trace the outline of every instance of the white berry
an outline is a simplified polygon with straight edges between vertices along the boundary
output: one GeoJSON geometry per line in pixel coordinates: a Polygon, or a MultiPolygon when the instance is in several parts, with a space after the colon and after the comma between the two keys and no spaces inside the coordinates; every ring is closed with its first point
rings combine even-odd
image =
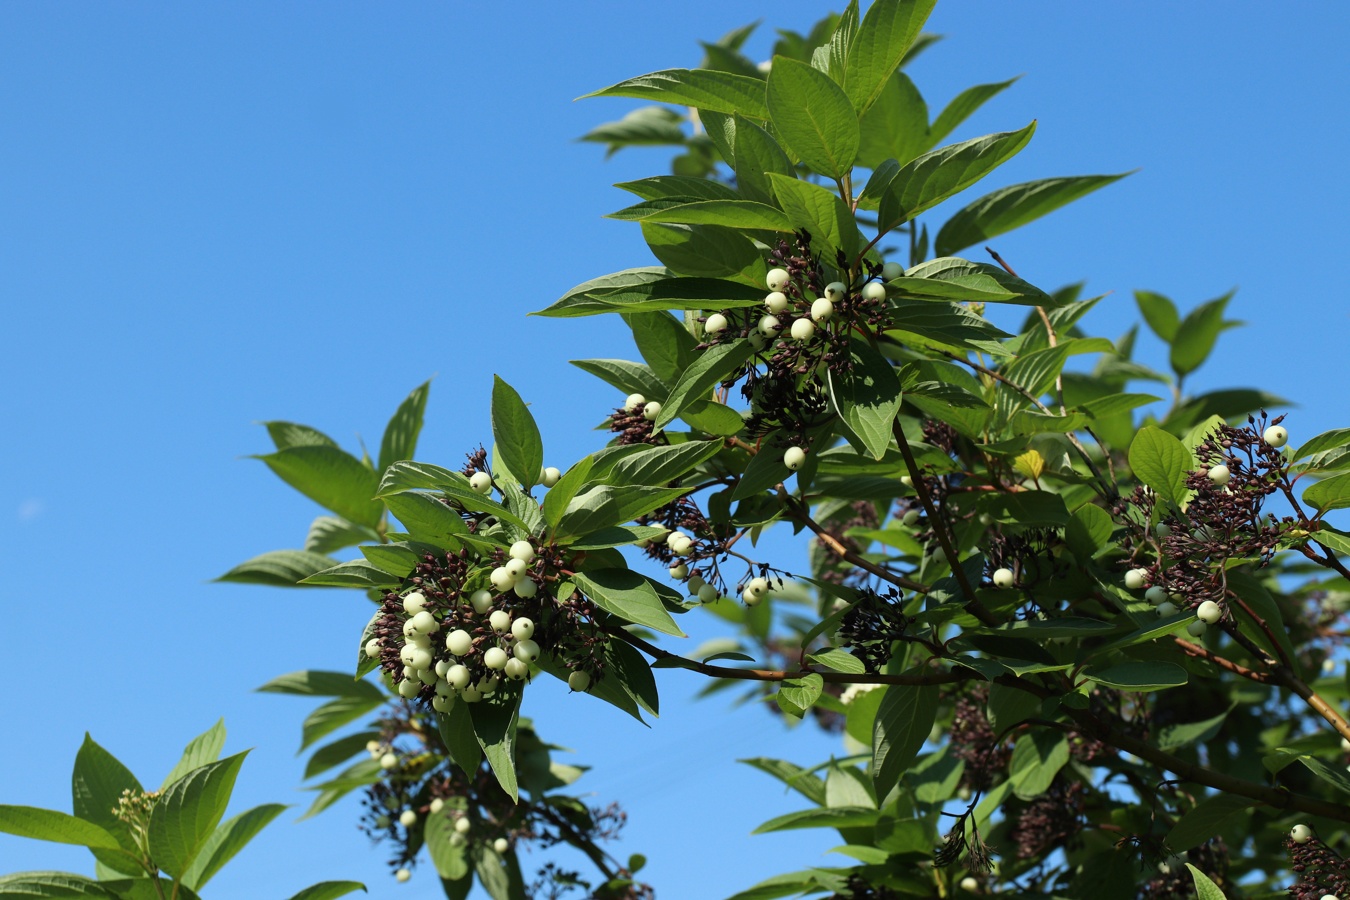
{"type": "Polygon", "coordinates": [[[691,575],[685,583],[686,590],[689,595],[696,595],[699,591],[706,583],[704,579],[698,575],[691,575]]]}
{"type": "Polygon", "coordinates": [[[493,849],[498,855],[505,854],[509,849],[509,841],[505,838],[496,838],[493,843],[493,849]]]}
{"type": "Polygon", "coordinates": [[[499,633],[505,633],[510,631],[512,619],[509,613],[503,610],[496,610],[489,617],[489,623],[493,630],[499,633]]]}
{"type": "Polygon", "coordinates": [[[406,810],[400,815],[399,820],[402,825],[406,827],[411,827],[417,822],[418,818],[417,813],[412,810],[406,810]]]}
{"type": "Polygon", "coordinates": [[[1189,634],[1194,637],[1200,637],[1206,632],[1208,625],[1203,621],[1197,619],[1189,624],[1186,629],[1189,634]]]}
{"type": "Polygon", "coordinates": [[[788,448],[784,453],[782,461],[787,468],[793,471],[797,471],[804,465],[807,455],[805,449],[794,446],[788,448]]]}
{"type": "Polygon", "coordinates": [[[660,414],[662,407],[661,403],[654,401],[650,401],[643,406],[642,410],[642,414],[645,419],[651,421],[656,419],[660,414]]]}
{"type": "Polygon", "coordinates": [[[1217,486],[1223,486],[1228,484],[1231,479],[1231,473],[1227,466],[1223,465],[1218,465],[1209,469],[1207,474],[1209,479],[1217,486]]]}
{"type": "Polygon", "coordinates": [[[438,814],[444,809],[444,800],[441,798],[434,798],[429,805],[429,812],[434,815],[438,814]]]}
{"type": "Polygon", "coordinates": [[[587,672],[578,670],[571,673],[568,678],[568,685],[571,690],[575,692],[585,692],[589,687],[591,683],[591,677],[587,672]]]}
{"type": "Polygon", "coordinates": [[[1210,599],[1201,603],[1196,612],[1198,619],[1208,624],[1214,624],[1218,622],[1222,615],[1222,611],[1219,605],[1210,599]]]}
{"type": "Polygon", "coordinates": [[[841,282],[832,282],[825,287],[824,297],[832,301],[837,302],[845,298],[847,294],[847,286],[841,282]]]}
{"type": "Polygon", "coordinates": [[[471,680],[471,674],[468,668],[460,664],[456,664],[449,667],[445,676],[446,682],[458,690],[462,690],[468,686],[471,680]]]}
{"type": "Polygon", "coordinates": [[[514,585],[513,589],[517,596],[526,599],[532,598],[537,594],[538,586],[534,581],[527,577],[521,579],[514,585]]]}
{"type": "Polygon", "coordinates": [[[509,548],[508,555],[513,559],[522,561],[527,564],[532,561],[535,555],[535,550],[532,544],[526,540],[521,540],[513,543],[509,548]]]}
{"type": "Polygon", "coordinates": [[[871,301],[885,300],[887,292],[884,284],[874,281],[864,285],[861,291],[861,295],[863,299],[871,301]]]}
{"type": "Polygon", "coordinates": [[[492,593],[485,589],[481,589],[474,592],[470,597],[470,602],[475,611],[480,614],[486,613],[491,606],[493,601],[492,593]]]}
{"type": "Polygon", "coordinates": [[[503,592],[508,590],[514,586],[516,579],[506,567],[498,567],[493,569],[490,576],[490,580],[494,587],[503,592]]]}
{"type": "Polygon", "coordinates": [[[411,679],[405,679],[398,685],[398,692],[400,696],[406,699],[411,699],[417,696],[420,691],[420,683],[411,679]]]}
{"type": "Polygon", "coordinates": [[[535,630],[535,624],[529,617],[521,617],[514,620],[511,624],[511,632],[514,637],[519,640],[524,640],[532,638],[535,630]]]}
{"type": "Polygon", "coordinates": [[[559,469],[555,467],[546,467],[542,470],[539,481],[546,488],[550,488],[557,484],[561,477],[561,473],[559,469]]]}
{"type": "Polygon", "coordinates": [[[411,622],[413,630],[419,634],[424,635],[428,635],[439,629],[439,624],[435,618],[430,612],[424,610],[417,613],[412,617],[411,622]]]}
{"type": "Polygon", "coordinates": [[[503,671],[508,680],[519,681],[523,680],[527,677],[529,670],[528,664],[518,659],[509,659],[503,671]]]}
{"type": "Polygon", "coordinates": [[[645,396],[639,393],[634,393],[627,396],[624,403],[624,410],[631,412],[636,411],[642,408],[647,402],[645,396]]]}
{"type": "Polygon", "coordinates": [[[380,767],[385,770],[390,770],[394,768],[398,765],[398,756],[392,752],[386,752],[380,759],[380,767]]]}
{"type": "Polygon", "coordinates": [[[697,595],[700,602],[705,603],[711,603],[718,599],[718,590],[712,585],[706,584],[699,588],[697,595]]]}
{"type": "Polygon", "coordinates": [[[766,285],[772,291],[781,291],[786,288],[789,282],[789,275],[787,271],[781,268],[773,268],[766,274],[766,285]]]}
{"type": "Polygon", "coordinates": [[[446,648],[452,655],[461,657],[468,653],[472,646],[472,637],[465,629],[456,629],[447,636],[445,644],[446,648]]]}
{"type": "Polygon", "coordinates": [[[759,321],[757,327],[758,332],[768,338],[775,337],[781,329],[781,324],[778,318],[773,315],[765,315],[759,321]]]}
{"type": "Polygon", "coordinates": [[[1272,447],[1277,449],[1282,447],[1288,442],[1288,432],[1283,426],[1273,425],[1264,430],[1263,438],[1266,443],[1272,447]]]}
{"type": "Polygon", "coordinates": [[[1154,586],[1149,588],[1145,593],[1145,600],[1155,606],[1168,600],[1169,596],[1166,590],[1159,586],[1154,586]]]}
{"type": "Polygon", "coordinates": [[[765,299],[765,306],[769,313],[776,314],[781,313],[787,309],[789,305],[789,298],[782,291],[776,291],[768,294],[765,299]]]}
{"type": "Polygon", "coordinates": [[[800,342],[805,342],[810,340],[814,336],[816,329],[815,325],[809,318],[799,318],[792,323],[790,330],[790,334],[793,339],[800,342]]]}
{"type": "Polygon", "coordinates": [[[400,868],[395,873],[396,880],[400,882],[407,882],[411,877],[411,872],[405,868],[400,868]]]}
{"type": "Polygon", "coordinates": [[[1159,616],[1163,618],[1176,614],[1180,608],[1170,601],[1163,601],[1156,606],[1156,611],[1159,616]]]}
{"type": "Polygon", "coordinates": [[[1127,589],[1134,590],[1138,590],[1144,587],[1146,583],[1149,575],[1148,570],[1141,568],[1135,568],[1128,571],[1124,577],[1124,582],[1127,589]]]}
{"type": "Polygon", "coordinates": [[[1011,588],[1014,583],[1014,574],[1011,569],[1005,568],[998,568],[992,575],[992,580],[995,586],[1002,589],[1011,588]]]}
{"type": "Polygon", "coordinates": [[[424,609],[426,598],[424,594],[420,591],[414,591],[403,597],[402,602],[404,611],[411,616],[420,612],[424,609]]]}
{"type": "Polygon", "coordinates": [[[504,668],[509,658],[505,651],[498,647],[491,647],[483,655],[483,661],[485,666],[490,669],[496,670],[500,670],[504,668]]]}
{"type": "Polygon", "coordinates": [[[503,568],[511,575],[513,579],[518,579],[525,574],[528,568],[528,561],[514,556],[505,562],[503,568]]]}
{"type": "Polygon", "coordinates": [[[819,323],[823,323],[831,318],[834,312],[834,304],[830,299],[822,297],[813,301],[811,308],[811,315],[812,319],[819,323]]]}
{"type": "Polygon", "coordinates": [[[742,593],[742,601],[748,606],[752,607],[758,605],[763,598],[763,595],[755,592],[747,587],[742,593]]]}
{"type": "Polygon", "coordinates": [[[539,658],[540,652],[540,648],[538,644],[530,639],[525,639],[517,642],[514,648],[513,652],[516,659],[522,662],[528,663],[533,662],[539,658]]]}
{"type": "Polygon", "coordinates": [[[1311,829],[1307,826],[1302,824],[1297,824],[1291,829],[1290,836],[1295,843],[1302,844],[1309,842],[1313,836],[1311,829]]]}
{"type": "Polygon", "coordinates": [[[769,584],[768,580],[762,577],[754,577],[747,585],[746,590],[751,592],[759,596],[766,594],[769,589],[769,584]]]}
{"type": "Polygon", "coordinates": [[[883,264],[882,273],[882,277],[887,281],[900,277],[904,274],[904,267],[898,263],[894,262],[887,262],[883,264]]]}
{"type": "Polygon", "coordinates": [[[378,658],[381,654],[381,648],[378,639],[372,638],[365,643],[364,647],[364,651],[367,657],[372,658],[378,658]]]}
{"type": "Polygon", "coordinates": [[[667,540],[667,545],[674,556],[686,556],[690,551],[693,543],[691,538],[681,533],[676,533],[667,540]]]}
{"type": "Polygon", "coordinates": [[[959,886],[964,891],[973,893],[979,890],[979,882],[973,876],[966,876],[961,881],[959,886]]]}
{"type": "Polygon", "coordinates": [[[489,494],[492,488],[492,478],[487,472],[476,472],[469,478],[470,487],[477,492],[481,494],[489,494]]]}
{"type": "Polygon", "coordinates": [[[466,817],[461,817],[456,820],[454,826],[455,831],[460,834],[467,834],[472,828],[472,822],[466,817]]]}

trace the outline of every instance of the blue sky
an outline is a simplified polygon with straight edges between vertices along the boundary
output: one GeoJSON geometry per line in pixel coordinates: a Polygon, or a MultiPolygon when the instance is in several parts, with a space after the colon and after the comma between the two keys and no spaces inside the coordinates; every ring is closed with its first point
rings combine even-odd
{"type": "MultiPolygon", "coordinates": [[[[155,783],[191,737],[225,715],[232,750],[254,747],[239,784],[237,803],[304,802],[295,748],[308,703],[250,692],[282,671],[347,667],[368,606],[362,596],[208,584],[209,579],[262,550],[300,545],[315,508],[244,456],[268,449],[259,419],[303,420],[352,445],[376,444],[388,413],[415,384],[436,375],[419,457],[450,464],[488,435],[486,400],[496,371],[535,404],[552,464],[564,465],[600,443],[586,428],[619,398],[565,363],[566,358],[632,355],[619,322],[525,319],[576,282],[651,260],[634,226],[599,218],[628,202],[608,185],[666,170],[662,150],[604,155],[575,137],[638,104],[572,98],[638,73],[699,62],[698,42],[760,17],[767,21],[749,50],[762,58],[773,26],[804,29],[828,8],[811,3],[384,4],[334,3],[84,4],[16,1],[0,5],[0,298],[5,311],[0,531],[11,562],[2,601],[10,665],[0,707],[12,738],[0,744],[0,802],[69,808],[68,768],[85,730],[155,783]]],[[[1346,239],[1350,9],[1340,4],[984,2],[944,0],[929,25],[948,37],[910,70],[933,108],[971,84],[1026,76],[967,123],[954,139],[1040,122],[1030,147],[987,180],[988,188],[1044,176],[1142,171],[995,245],[1026,279],[1047,288],[1086,278],[1091,293],[1115,292],[1084,324],[1113,337],[1135,320],[1132,288],[1169,293],[1184,309],[1238,286],[1229,314],[1250,324],[1227,335],[1193,387],[1257,386],[1302,403],[1287,422],[1294,441],[1350,421],[1342,368],[1350,315],[1337,265],[1346,239]]],[[[548,739],[575,748],[596,801],[622,800],[632,818],[620,852],[643,852],[662,897],[716,897],[802,863],[828,864],[829,835],[805,833],[749,838],[756,823],[796,806],[775,784],[732,760],[771,754],[814,763],[839,747],[756,711],[691,700],[695,675],[661,672],[665,714],[652,730],[551,686],[532,689],[527,709],[548,739]]],[[[323,878],[361,878],[376,896],[439,897],[430,877],[396,887],[353,824],[353,804],[298,825],[283,818],[213,883],[215,898],[282,896],[323,878]]],[[[0,837],[0,870],[90,867],[85,852],[0,837]]],[[[1141,357],[1161,366],[1161,345],[1143,337],[1141,357]]]]}

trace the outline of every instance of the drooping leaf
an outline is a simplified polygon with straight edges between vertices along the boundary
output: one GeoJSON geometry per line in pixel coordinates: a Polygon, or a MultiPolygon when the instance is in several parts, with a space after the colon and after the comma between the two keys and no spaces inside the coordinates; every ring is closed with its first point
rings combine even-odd
{"type": "Polygon", "coordinates": [[[872,775],[877,797],[884,798],[894,786],[903,772],[914,760],[931,730],[938,709],[938,689],[931,685],[909,686],[892,685],[886,688],[875,721],[872,744],[873,758],[872,775]]]}
{"type": "Polygon", "coordinates": [[[515,768],[515,746],[521,695],[521,690],[505,687],[479,702],[467,705],[469,709],[475,736],[500,786],[514,801],[518,800],[517,778],[515,768]]]}
{"type": "Polygon", "coordinates": [[[652,585],[639,574],[627,569],[601,569],[576,574],[575,581],[579,589],[600,607],[626,621],[651,628],[662,633],[678,636],[685,636],[671,617],[652,585]]]}
{"type": "Polygon", "coordinates": [[[851,433],[874,459],[880,460],[893,441],[892,426],[902,401],[902,391],[899,379],[889,361],[862,339],[855,337],[850,346],[851,368],[845,373],[836,373],[832,367],[829,373],[829,387],[832,404],[851,433]]]}

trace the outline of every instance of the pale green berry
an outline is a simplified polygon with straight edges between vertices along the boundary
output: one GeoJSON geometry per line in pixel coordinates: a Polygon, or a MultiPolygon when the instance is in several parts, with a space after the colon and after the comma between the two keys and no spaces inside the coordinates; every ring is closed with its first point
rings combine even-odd
{"type": "Polygon", "coordinates": [[[380,759],[380,767],[384,770],[390,770],[396,767],[399,761],[398,756],[392,752],[385,752],[380,759]]]}
{"type": "Polygon", "coordinates": [[[706,583],[704,579],[698,575],[689,576],[685,584],[686,590],[689,595],[696,595],[698,592],[706,583]]]}
{"type": "Polygon", "coordinates": [[[407,643],[400,649],[399,653],[401,662],[406,666],[411,666],[413,663],[413,655],[418,649],[416,645],[411,643],[407,643]]]}
{"type": "Polygon", "coordinates": [[[1155,527],[1154,532],[1157,538],[1162,539],[1168,537],[1171,533],[1170,527],[1165,523],[1158,523],[1155,527]]]}
{"type": "Polygon", "coordinates": [[[742,600],[746,606],[752,607],[758,605],[763,598],[763,595],[755,592],[748,588],[742,591],[742,600]]]}
{"type": "Polygon", "coordinates": [[[500,855],[505,854],[510,849],[509,841],[505,838],[496,838],[493,843],[493,848],[496,853],[500,855]]]}
{"type": "Polygon", "coordinates": [[[377,828],[386,829],[390,827],[391,823],[391,820],[388,816],[380,815],[375,818],[374,823],[377,828]]]}
{"type": "Polygon", "coordinates": [[[769,313],[773,314],[777,314],[786,310],[789,304],[789,298],[782,292],[776,291],[768,294],[765,299],[765,305],[769,313]]]}
{"type": "Polygon", "coordinates": [[[676,533],[667,541],[667,545],[673,555],[678,556],[683,556],[688,554],[692,547],[692,539],[681,533],[676,533]]]}
{"type": "Polygon", "coordinates": [[[704,333],[707,335],[714,335],[723,331],[727,328],[729,323],[727,317],[720,313],[714,313],[708,317],[704,325],[704,333]]]}
{"type": "Polygon", "coordinates": [[[533,620],[527,617],[521,617],[514,620],[511,624],[511,634],[518,640],[524,640],[532,638],[535,628],[533,620]]]}
{"type": "Polygon", "coordinates": [[[539,481],[546,488],[550,488],[556,485],[563,475],[557,467],[546,467],[542,470],[539,481]]]}
{"type": "Polygon", "coordinates": [[[1196,611],[1197,618],[1202,621],[1208,624],[1215,624],[1222,618],[1222,610],[1218,604],[1211,600],[1206,600],[1200,604],[1196,611]]]}
{"type": "Polygon", "coordinates": [[[527,577],[519,580],[516,584],[513,589],[517,596],[523,599],[533,598],[538,593],[538,586],[534,581],[527,577]]]}
{"type": "Polygon", "coordinates": [[[688,575],[690,570],[687,564],[682,563],[669,567],[669,574],[672,579],[677,580],[684,580],[688,575]]]}
{"type": "Polygon", "coordinates": [[[409,665],[405,665],[402,670],[402,674],[405,679],[410,679],[415,680],[417,677],[417,670],[413,667],[409,665]]]}
{"type": "Polygon", "coordinates": [[[1170,601],[1163,601],[1157,605],[1156,610],[1157,614],[1161,617],[1168,617],[1174,615],[1179,611],[1179,607],[1170,601]]]}
{"type": "Polygon", "coordinates": [[[540,654],[540,647],[536,642],[530,639],[525,639],[517,642],[513,650],[515,658],[521,662],[530,663],[538,659],[540,654]]]}
{"type": "Polygon", "coordinates": [[[364,651],[367,657],[372,659],[377,658],[381,655],[381,648],[378,639],[372,638],[365,643],[364,647],[364,651]]]}
{"type": "Polygon", "coordinates": [[[587,691],[591,683],[591,676],[585,671],[578,670],[571,673],[568,678],[568,685],[571,690],[575,692],[583,692],[587,691]]]}
{"type": "Polygon", "coordinates": [[[912,527],[917,523],[921,516],[921,511],[916,508],[907,511],[902,517],[902,524],[907,527],[912,527]]]}
{"type": "Polygon", "coordinates": [[[406,868],[400,868],[395,873],[396,880],[400,882],[406,882],[410,880],[411,876],[411,872],[406,868]]]}
{"type": "Polygon", "coordinates": [[[874,281],[864,285],[861,291],[861,295],[864,300],[875,301],[885,300],[887,293],[884,284],[874,281]]]}
{"type": "Polygon", "coordinates": [[[1011,569],[1005,568],[999,568],[993,573],[992,578],[993,583],[996,587],[1004,589],[1011,588],[1014,584],[1014,574],[1011,569]]]}
{"type": "Polygon", "coordinates": [[[480,694],[486,696],[495,692],[501,684],[501,678],[494,676],[485,677],[474,685],[474,689],[480,694]]]}
{"type": "Polygon", "coordinates": [[[1227,466],[1223,465],[1219,465],[1209,468],[1207,475],[1211,482],[1218,486],[1225,486],[1231,481],[1231,473],[1227,466]]]}
{"type": "Polygon", "coordinates": [[[503,567],[511,576],[513,580],[517,580],[523,576],[528,569],[528,561],[519,558],[513,557],[506,561],[503,567]]]}
{"type": "Polygon", "coordinates": [[[445,644],[447,650],[454,656],[461,657],[470,652],[472,645],[472,637],[469,632],[463,629],[456,629],[447,636],[445,644]]]}
{"type": "Polygon", "coordinates": [[[834,313],[834,304],[830,299],[822,297],[813,301],[810,312],[813,320],[819,323],[822,323],[830,319],[834,313]]]}
{"type": "Polygon", "coordinates": [[[483,662],[486,667],[493,670],[500,670],[504,667],[509,658],[505,651],[498,647],[492,647],[483,653],[483,662]]]}
{"type": "Polygon", "coordinates": [[[781,324],[778,318],[773,315],[766,315],[759,320],[757,327],[758,332],[767,338],[775,338],[781,329],[781,324]]]}
{"type": "Polygon", "coordinates": [[[498,633],[505,633],[510,631],[512,618],[509,613],[503,610],[496,610],[489,617],[489,623],[491,628],[498,633]]]}
{"type": "Polygon", "coordinates": [[[750,591],[758,596],[761,596],[767,593],[769,589],[769,583],[767,579],[762,577],[756,577],[751,579],[747,585],[746,590],[750,591]]]}
{"type": "Polygon", "coordinates": [[[793,471],[799,470],[805,463],[807,455],[805,449],[794,446],[788,448],[784,453],[782,461],[785,467],[793,471]]]}
{"type": "Polygon", "coordinates": [[[527,564],[532,561],[535,555],[535,547],[527,540],[520,540],[511,544],[507,554],[513,559],[520,560],[527,564]]]}
{"type": "Polygon", "coordinates": [[[1309,827],[1302,824],[1298,824],[1293,827],[1290,832],[1290,837],[1295,843],[1302,844],[1309,842],[1313,837],[1313,833],[1309,827]]]}
{"type": "Polygon", "coordinates": [[[719,593],[713,585],[709,584],[705,584],[698,590],[697,595],[700,602],[705,603],[711,603],[717,600],[719,593]]]}
{"type": "Polygon", "coordinates": [[[1146,591],[1144,597],[1146,601],[1155,606],[1168,600],[1168,594],[1166,590],[1159,586],[1152,586],[1146,591]]]}
{"type": "Polygon", "coordinates": [[[418,817],[416,812],[412,810],[406,810],[400,815],[399,820],[402,825],[409,828],[416,824],[418,817]]]}
{"type": "Polygon", "coordinates": [[[763,350],[767,344],[767,340],[764,335],[757,331],[752,331],[748,337],[748,342],[755,351],[763,350]]]}
{"type": "Polygon", "coordinates": [[[960,883],[960,888],[964,891],[972,893],[977,892],[979,888],[979,882],[972,876],[965,876],[960,883]]]}
{"type": "Polygon", "coordinates": [[[453,696],[455,692],[454,688],[451,684],[444,680],[439,680],[435,686],[435,692],[438,697],[443,698],[448,698],[453,696]]]}
{"type": "Polygon", "coordinates": [[[414,631],[425,636],[439,629],[439,624],[435,618],[430,612],[424,610],[415,614],[411,620],[412,626],[414,631]]]}
{"type": "Polygon", "coordinates": [[[412,679],[405,679],[398,685],[398,692],[400,696],[406,699],[411,699],[417,696],[420,691],[420,683],[412,679]]]}
{"type": "Polygon", "coordinates": [[[1288,440],[1288,432],[1284,427],[1277,425],[1272,425],[1265,430],[1263,434],[1263,438],[1266,443],[1272,447],[1277,449],[1285,446],[1288,440]]]}
{"type": "MultiPolygon", "coordinates": [[[[417,669],[417,680],[426,685],[431,686],[436,684],[438,679],[436,673],[430,668],[417,669]]],[[[428,653],[428,658],[431,656],[428,653]]]]}
{"type": "Polygon", "coordinates": [[[508,680],[521,681],[527,677],[529,670],[528,664],[518,659],[513,658],[508,661],[503,671],[508,680]]]}
{"type": "Polygon", "coordinates": [[[416,634],[416,633],[413,627],[411,618],[403,621],[402,629],[401,629],[404,636],[410,638],[416,634]]]}
{"type": "Polygon", "coordinates": [[[485,614],[491,607],[493,600],[492,594],[487,589],[481,589],[474,592],[470,597],[470,602],[476,613],[485,614]]]}
{"type": "Polygon", "coordinates": [[[662,408],[662,404],[656,401],[646,403],[642,410],[642,414],[645,420],[653,421],[659,416],[662,408]]]}
{"type": "Polygon", "coordinates": [[[781,291],[785,289],[789,282],[789,275],[787,271],[781,268],[774,268],[769,270],[766,276],[766,285],[772,291],[781,291]]]}
{"type": "Polygon", "coordinates": [[[463,690],[470,684],[471,678],[471,674],[469,669],[463,665],[459,664],[455,664],[448,669],[445,677],[447,682],[453,687],[458,690],[463,690]]]}
{"type": "MultiPolygon", "coordinates": [[[[899,480],[900,480],[901,484],[907,488],[913,488],[913,484],[911,476],[907,475],[902,475],[899,480]]],[[[981,516],[981,524],[989,525],[993,518],[991,517],[989,522],[983,521],[984,517],[988,516],[987,512],[981,516]]]]}
{"type": "Polygon", "coordinates": [[[475,472],[469,479],[471,488],[481,494],[487,494],[491,492],[492,486],[492,479],[489,473],[483,472],[475,472]]]}
{"type": "Polygon", "coordinates": [[[490,574],[490,580],[493,586],[499,591],[504,592],[511,589],[514,586],[516,579],[506,567],[495,567],[490,574]]]}
{"type": "Polygon", "coordinates": [[[1197,619],[1188,624],[1186,629],[1187,633],[1194,637],[1200,637],[1206,632],[1208,625],[1203,621],[1197,619]]]}
{"type": "Polygon", "coordinates": [[[1127,589],[1134,590],[1138,590],[1143,588],[1147,582],[1149,571],[1143,568],[1135,568],[1128,571],[1124,577],[1124,583],[1127,589]]]}
{"type": "Polygon", "coordinates": [[[666,543],[673,534],[679,533],[662,530],[651,536],[648,540],[653,545],[660,545],[666,543]]]}
{"type": "Polygon", "coordinates": [[[458,834],[468,834],[472,828],[472,824],[466,815],[455,820],[454,829],[458,834]]]}
{"type": "Polygon", "coordinates": [[[627,396],[624,403],[624,408],[626,411],[633,412],[640,410],[647,402],[645,396],[639,393],[634,393],[627,396]]]}
{"type": "Polygon", "coordinates": [[[882,273],[882,277],[887,281],[900,277],[904,274],[904,267],[898,263],[894,262],[887,262],[883,264],[882,273]]]}
{"type": "Polygon", "coordinates": [[[813,338],[816,330],[815,324],[808,318],[799,318],[792,323],[790,330],[790,336],[795,340],[801,342],[805,342],[813,338]]]}
{"type": "Polygon", "coordinates": [[[481,701],[483,695],[478,691],[471,687],[464,689],[460,695],[461,699],[466,702],[472,703],[481,701]]]}
{"type": "Polygon", "coordinates": [[[429,635],[415,632],[407,636],[407,644],[420,649],[430,649],[431,645],[431,639],[429,635]]]}
{"type": "Polygon", "coordinates": [[[377,740],[372,740],[367,742],[366,749],[373,757],[378,758],[382,753],[383,745],[377,740]]]}
{"type": "Polygon", "coordinates": [[[441,813],[444,807],[444,800],[441,798],[436,798],[431,801],[429,808],[429,811],[433,816],[441,813]]]}
{"type": "Polygon", "coordinates": [[[825,288],[824,296],[834,302],[837,302],[845,298],[847,294],[847,287],[844,283],[835,281],[828,284],[825,288]]]}
{"type": "Polygon", "coordinates": [[[401,598],[404,611],[411,616],[423,611],[426,601],[425,595],[420,591],[413,591],[401,598]]]}

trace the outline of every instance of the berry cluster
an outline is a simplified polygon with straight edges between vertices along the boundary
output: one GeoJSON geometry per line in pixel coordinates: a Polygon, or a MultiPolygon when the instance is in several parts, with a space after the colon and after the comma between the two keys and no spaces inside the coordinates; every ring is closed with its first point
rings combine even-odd
{"type": "Polygon", "coordinates": [[[1295,900],[1333,900],[1350,897],[1350,860],[1343,858],[1315,836],[1310,827],[1300,824],[1293,827],[1285,843],[1291,857],[1291,868],[1297,877],[1296,881],[1289,889],[1289,896],[1295,900]]]}

